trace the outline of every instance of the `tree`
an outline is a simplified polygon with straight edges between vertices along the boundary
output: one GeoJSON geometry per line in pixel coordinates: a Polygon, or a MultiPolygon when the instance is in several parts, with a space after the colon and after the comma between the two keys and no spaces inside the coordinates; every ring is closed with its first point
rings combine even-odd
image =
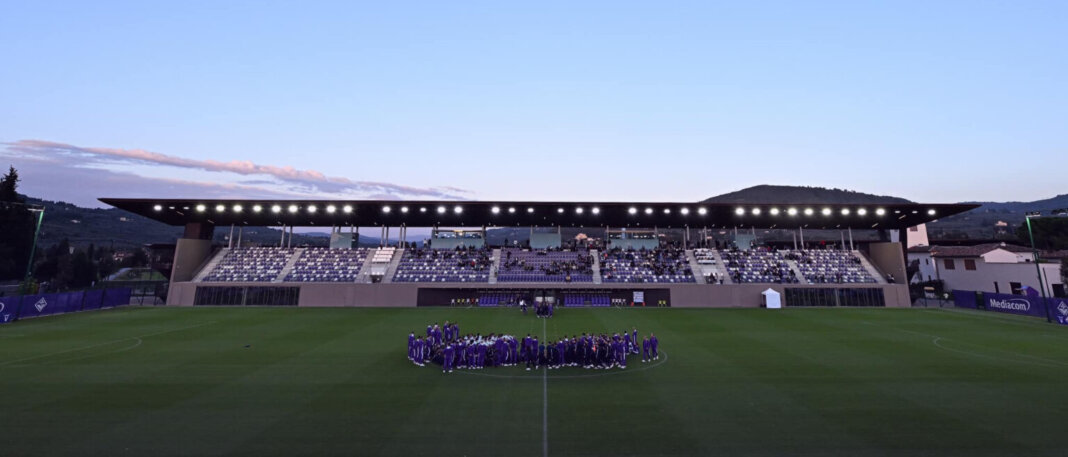
{"type": "Polygon", "coordinates": [[[17,187],[19,180],[18,172],[11,166],[9,172],[0,179],[0,280],[23,279],[29,259],[35,228],[34,215],[23,204],[22,198],[17,194],[17,187]]]}
{"type": "MultiPolygon", "coordinates": [[[[1059,250],[1068,249],[1068,218],[1062,217],[1031,218],[1031,225],[1034,242],[1036,248],[1042,250],[1059,250]]],[[[1017,237],[1023,245],[1030,246],[1031,239],[1028,233],[1027,225],[1026,221],[1016,229],[1017,237]]]]}
{"type": "Polygon", "coordinates": [[[8,202],[23,203],[17,193],[17,187],[19,180],[18,172],[13,166],[9,166],[9,172],[0,179],[0,202],[8,202]]]}
{"type": "Polygon", "coordinates": [[[135,248],[129,257],[124,258],[124,266],[127,267],[134,268],[147,266],[149,262],[148,256],[143,248],[135,248]]]}
{"type": "Polygon", "coordinates": [[[71,257],[71,280],[69,286],[71,288],[86,288],[92,285],[95,280],[95,269],[86,252],[81,250],[76,250],[71,257]]]}

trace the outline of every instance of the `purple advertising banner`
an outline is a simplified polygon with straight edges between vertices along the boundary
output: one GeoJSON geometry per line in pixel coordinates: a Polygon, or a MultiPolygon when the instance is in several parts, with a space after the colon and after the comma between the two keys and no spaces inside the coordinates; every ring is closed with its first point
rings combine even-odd
{"type": "Polygon", "coordinates": [[[103,307],[108,308],[129,305],[132,293],[131,289],[123,289],[110,289],[106,290],[103,300],[103,307]]]}
{"type": "Polygon", "coordinates": [[[1049,301],[1052,315],[1053,314],[1057,322],[1062,325],[1068,325],[1068,299],[1064,298],[1050,298],[1049,301]]]}
{"type": "Polygon", "coordinates": [[[20,309],[18,315],[19,319],[26,318],[44,316],[54,314],[57,308],[56,304],[57,294],[45,294],[41,295],[28,295],[22,296],[20,309]]]}
{"type": "Polygon", "coordinates": [[[89,290],[84,292],[83,303],[82,310],[95,310],[101,308],[103,303],[104,290],[89,290]]]}
{"type": "MultiPolygon", "coordinates": [[[[989,293],[984,291],[981,295],[981,306],[987,310],[997,312],[1045,318],[1047,317],[1047,309],[1042,297],[989,293]]],[[[1047,298],[1050,316],[1055,317],[1059,324],[1068,325],[1068,299],[1060,298],[1047,298]]],[[[953,290],[953,296],[956,307],[976,309],[977,295],[974,291],[953,290]]]]}
{"type": "Polygon", "coordinates": [[[12,297],[0,297],[0,324],[4,324],[15,321],[17,317],[20,300],[20,296],[16,296],[12,297]]]}
{"type": "Polygon", "coordinates": [[[82,307],[84,292],[79,291],[62,294],[61,301],[64,306],[62,312],[74,312],[81,311],[82,307]]]}
{"type": "Polygon", "coordinates": [[[81,291],[56,294],[42,294],[7,297],[0,297],[0,324],[9,323],[19,319],[52,315],[110,307],[124,306],[129,304],[132,292],[130,288],[116,289],[81,291]]]}
{"type": "Polygon", "coordinates": [[[976,296],[976,292],[972,291],[957,290],[953,290],[952,294],[954,301],[956,307],[973,309],[977,308],[976,304],[977,300],[976,296]]]}
{"type": "Polygon", "coordinates": [[[987,293],[983,293],[983,304],[985,308],[991,311],[1022,315],[1026,315],[1043,318],[1047,317],[1045,306],[1042,301],[1041,297],[1033,297],[1017,295],[987,293]]]}

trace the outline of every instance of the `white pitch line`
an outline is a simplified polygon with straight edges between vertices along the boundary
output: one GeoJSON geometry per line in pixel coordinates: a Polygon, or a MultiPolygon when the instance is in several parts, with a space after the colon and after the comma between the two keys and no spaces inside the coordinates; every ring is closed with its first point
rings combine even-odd
{"type": "MultiPolygon", "coordinates": [[[[543,457],[548,457],[548,404],[547,381],[547,373],[548,367],[542,367],[543,377],[543,434],[542,438],[543,450],[543,457]]],[[[547,341],[546,323],[544,318],[543,321],[543,341],[547,341]]]]}
{"type": "Polygon", "coordinates": [[[30,357],[8,361],[0,362],[0,367],[43,358],[100,347],[125,341],[132,339],[138,339],[174,332],[185,330],[215,323],[217,321],[211,321],[175,329],[169,330],[131,337],[119,339],[71,349],[30,357]]]}

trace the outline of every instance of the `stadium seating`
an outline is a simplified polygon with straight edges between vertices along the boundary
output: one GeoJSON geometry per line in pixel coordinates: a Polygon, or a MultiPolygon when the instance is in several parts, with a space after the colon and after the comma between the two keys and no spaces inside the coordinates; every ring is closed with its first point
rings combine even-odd
{"type": "Polygon", "coordinates": [[[550,283],[591,283],[593,279],[592,264],[593,260],[588,251],[584,249],[574,251],[552,250],[527,250],[512,248],[506,248],[502,250],[497,278],[498,282],[523,283],[543,282],[550,283]]]}
{"type": "Polygon", "coordinates": [[[671,248],[628,250],[616,248],[601,253],[600,268],[603,283],[693,283],[695,280],[684,250],[671,248]]]}
{"type": "Polygon", "coordinates": [[[704,265],[714,265],[717,263],[716,258],[714,254],[714,250],[705,248],[699,248],[694,250],[694,255],[698,263],[704,265]]]}
{"type": "Polygon", "coordinates": [[[436,249],[409,249],[405,250],[392,282],[488,282],[491,263],[491,250],[482,248],[459,248],[454,250],[436,249]]]}
{"type": "Polygon", "coordinates": [[[834,250],[801,250],[788,252],[787,258],[795,261],[806,282],[810,284],[827,283],[873,283],[877,282],[864,267],[860,259],[852,251],[834,250]]]}
{"type": "Polygon", "coordinates": [[[720,252],[731,279],[736,283],[799,283],[798,279],[779,251],[772,250],[765,248],[756,248],[745,250],[725,250],[720,252]]]}
{"type": "Polygon", "coordinates": [[[267,282],[274,281],[284,268],[290,256],[294,253],[294,249],[286,248],[262,247],[232,248],[224,257],[202,281],[209,282],[267,282]]]}
{"type": "Polygon", "coordinates": [[[562,300],[564,307],[582,307],[586,306],[601,307],[605,307],[610,306],[610,296],[607,294],[564,294],[562,300]]]}
{"type": "Polygon", "coordinates": [[[352,249],[331,249],[323,247],[306,248],[294,265],[293,269],[285,276],[285,281],[290,282],[354,282],[357,278],[369,252],[366,248],[352,249]]]}
{"type": "Polygon", "coordinates": [[[508,306],[517,305],[522,297],[520,293],[507,293],[494,292],[490,293],[480,293],[478,301],[478,306],[483,307],[508,306]]]}

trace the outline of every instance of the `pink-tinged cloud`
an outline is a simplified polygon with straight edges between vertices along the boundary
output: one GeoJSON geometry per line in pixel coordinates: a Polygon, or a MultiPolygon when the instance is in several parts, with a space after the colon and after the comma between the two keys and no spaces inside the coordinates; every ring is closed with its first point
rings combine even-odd
{"type": "Polygon", "coordinates": [[[264,186],[146,177],[131,173],[72,166],[46,158],[42,159],[30,157],[11,157],[9,163],[19,170],[21,180],[19,191],[24,194],[38,198],[68,202],[83,207],[103,207],[97,197],[136,198],[171,198],[178,196],[212,199],[241,198],[273,198],[282,199],[305,198],[306,194],[295,194],[264,186]],[[71,186],[55,185],[61,183],[78,183],[71,186]]]}
{"type": "Polygon", "coordinates": [[[216,172],[232,173],[245,176],[265,176],[274,178],[286,184],[299,187],[303,190],[315,193],[333,193],[385,195],[396,198],[462,199],[471,192],[454,187],[424,188],[372,181],[358,181],[342,177],[330,176],[315,170],[303,170],[288,166],[283,167],[259,164],[249,161],[235,161],[198,160],[179,157],[138,149],[125,149],[86,147],[41,140],[21,140],[5,144],[8,152],[42,159],[59,157],[83,160],[80,164],[71,164],[84,166],[110,161],[116,161],[134,164],[156,165],[216,172]]]}

